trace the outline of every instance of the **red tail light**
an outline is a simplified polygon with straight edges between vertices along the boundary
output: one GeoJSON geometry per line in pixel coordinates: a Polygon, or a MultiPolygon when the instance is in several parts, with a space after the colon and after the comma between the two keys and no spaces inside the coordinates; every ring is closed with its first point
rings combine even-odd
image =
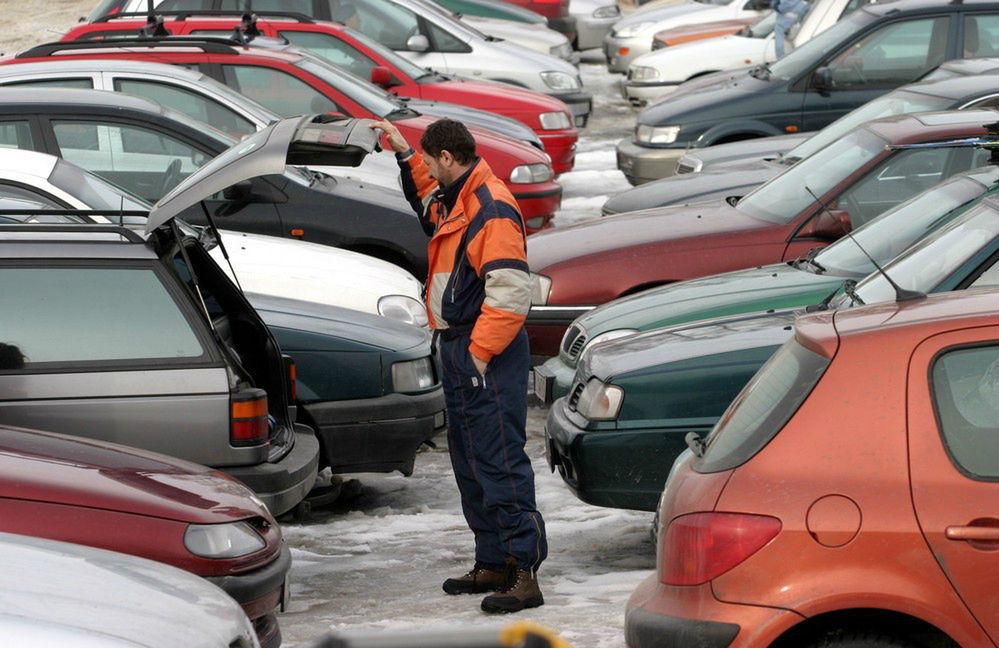
{"type": "Polygon", "coordinates": [[[256,388],[241,391],[231,397],[231,416],[230,441],[232,446],[241,446],[258,445],[266,442],[268,438],[268,408],[266,391],[256,388]]]}
{"type": "Polygon", "coordinates": [[[764,546],[781,531],[781,520],[766,516],[732,513],[696,513],[679,517],[670,522],[664,538],[660,540],[660,578],[662,583],[669,585],[698,585],[709,581],[725,573],[748,558],[764,546]]]}

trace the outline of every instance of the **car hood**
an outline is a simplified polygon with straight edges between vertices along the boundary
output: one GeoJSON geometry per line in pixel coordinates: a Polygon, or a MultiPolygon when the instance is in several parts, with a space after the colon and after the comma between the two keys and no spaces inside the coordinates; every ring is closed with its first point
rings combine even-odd
{"type": "Polygon", "coordinates": [[[565,36],[549,28],[544,24],[535,24],[492,18],[464,16],[460,20],[471,25],[480,31],[489,35],[513,41],[524,40],[530,40],[544,45],[546,51],[552,47],[560,45],[568,41],[565,36]]]}
{"type": "Polygon", "coordinates": [[[73,646],[77,648],[166,648],[174,646],[200,647],[237,645],[236,637],[242,637],[241,645],[256,645],[251,626],[239,606],[216,586],[193,574],[159,563],[118,553],[78,545],[0,533],[0,550],[6,562],[0,580],[0,632],[6,646],[73,646]]]}
{"type": "Polygon", "coordinates": [[[470,125],[477,126],[514,139],[529,143],[533,146],[542,148],[540,139],[534,131],[525,124],[508,117],[478,109],[443,101],[409,100],[407,106],[425,114],[449,118],[470,125]]]}
{"type": "Polygon", "coordinates": [[[504,107],[508,107],[512,104],[517,103],[512,107],[529,113],[558,112],[566,112],[565,104],[553,97],[534,91],[504,83],[472,80],[459,77],[452,77],[445,81],[427,84],[422,86],[434,92],[452,92],[461,93],[453,98],[460,99],[471,96],[494,105],[502,101],[504,107]]]}
{"type": "Polygon", "coordinates": [[[611,197],[602,208],[603,214],[614,214],[663,206],[695,203],[732,197],[742,197],[753,189],[769,180],[788,168],[777,164],[759,161],[742,165],[737,169],[724,172],[710,170],[700,173],[671,176],[635,187],[611,197]]]}
{"type": "Polygon", "coordinates": [[[845,277],[822,275],[793,267],[790,263],[781,263],[721,274],[676,283],[648,290],[604,304],[581,316],[575,323],[583,328],[590,339],[605,332],[618,329],[634,329],[645,331],[718,317],[731,316],[749,312],[800,307],[819,302],[841,285],[845,277]]]}
{"type": "Polygon", "coordinates": [[[758,138],[717,145],[691,151],[683,156],[692,160],[700,160],[706,169],[715,165],[732,164],[740,164],[776,156],[785,153],[811,137],[815,133],[798,133],[792,134],[758,138]]]}
{"type": "Polygon", "coordinates": [[[572,64],[565,60],[546,53],[528,49],[511,42],[502,41],[488,42],[489,46],[495,48],[510,57],[511,62],[516,62],[517,67],[524,71],[535,70],[539,73],[543,71],[560,71],[579,78],[579,70],[572,64]]]}
{"type": "MultiPolygon", "coordinates": [[[[633,64],[650,66],[668,70],[672,66],[682,65],[695,57],[727,57],[712,64],[725,69],[730,69],[732,58],[756,57],[762,61],[767,45],[767,40],[731,34],[724,36],[682,43],[682,49],[678,49],[674,46],[651,51],[638,57],[633,64]]],[[[738,65],[742,66],[742,61],[738,60],[738,65]]],[[[689,77],[689,72],[684,71],[689,77]]]]}
{"type": "MultiPolygon", "coordinates": [[[[669,19],[707,11],[713,8],[711,5],[694,2],[686,2],[679,4],[641,8],[630,15],[615,23],[613,30],[614,34],[624,27],[646,22],[660,23],[669,19]]],[[[660,31],[663,27],[656,27],[654,31],[660,31]]]]}
{"type": "Polygon", "coordinates": [[[689,360],[700,357],[754,348],[779,346],[793,336],[793,325],[796,313],[792,309],[773,313],[757,313],[696,323],[654,331],[594,345],[583,356],[578,374],[608,380],[646,368],[689,360]]]}
{"type": "MultiPolygon", "coordinates": [[[[326,352],[346,350],[356,350],[356,343],[365,344],[376,349],[388,351],[404,351],[426,343],[429,352],[430,333],[425,329],[388,318],[337,307],[293,299],[255,294],[247,294],[248,299],[268,326],[307,332],[307,350],[311,352],[326,352]],[[340,344],[341,340],[352,341],[350,345],[340,344]]],[[[284,343],[285,351],[297,350],[284,343]]]]}
{"type": "Polygon", "coordinates": [[[779,80],[763,80],[755,78],[745,71],[715,75],[682,84],[673,92],[668,94],[660,101],[647,106],[637,117],[637,123],[650,125],[667,124],[676,121],[683,123],[694,123],[721,118],[722,112],[729,118],[733,117],[731,103],[741,97],[763,93],[783,82],[779,80]]]}
{"type": "Polygon", "coordinates": [[[147,234],[166,223],[186,209],[215,194],[241,181],[264,175],[280,175],[288,164],[358,166],[365,156],[376,148],[378,136],[368,125],[371,120],[347,119],[324,123],[325,117],[317,114],[280,120],[245,138],[211,160],[180,183],[159,200],[150,211],[145,230],[147,234]]]}
{"type": "Polygon", "coordinates": [[[698,204],[659,208],[601,218],[569,226],[542,231],[528,237],[527,249],[529,265],[534,272],[540,272],[563,263],[603,253],[614,252],[624,255],[628,254],[627,248],[671,242],[680,245],[711,246],[705,237],[773,227],[773,224],[747,216],[724,201],[712,201],[698,204]]]}
{"type": "Polygon", "coordinates": [[[108,510],[193,523],[222,523],[259,516],[271,519],[265,508],[244,485],[209,468],[156,453],[109,443],[51,433],[0,426],[0,491],[6,497],[84,508],[108,510]]]}
{"type": "Polygon", "coordinates": [[[699,39],[701,36],[730,31],[736,31],[755,22],[755,18],[751,19],[735,19],[721,20],[704,23],[685,24],[663,30],[655,34],[656,39],[673,45],[699,39]]]}

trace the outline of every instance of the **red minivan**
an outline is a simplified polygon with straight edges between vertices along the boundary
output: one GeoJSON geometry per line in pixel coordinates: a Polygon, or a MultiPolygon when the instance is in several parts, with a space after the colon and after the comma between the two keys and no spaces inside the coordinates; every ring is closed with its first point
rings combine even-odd
{"type": "Polygon", "coordinates": [[[793,338],[755,375],[704,441],[688,437],[692,452],[681,456],[667,481],[660,505],[657,572],[640,585],[628,601],[625,632],[628,648],[693,645],[711,648],[813,647],[818,648],[867,648],[996,647],[999,636],[999,597],[994,583],[999,561],[999,291],[972,290],[807,316],[797,321],[793,338]]]}
{"type": "MultiPolygon", "coordinates": [[[[162,23],[169,32],[176,35],[231,35],[237,27],[248,33],[283,39],[399,96],[425,100],[449,102],[499,114],[524,123],[538,135],[552,161],[555,174],[572,171],[578,134],[570,109],[559,99],[523,88],[492,82],[457,78],[429,71],[416,65],[368,36],[341,24],[313,20],[293,14],[283,16],[262,12],[254,22],[245,23],[221,12],[213,17],[210,12],[178,12],[174,18],[162,23]]],[[[101,39],[135,35],[147,24],[144,20],[104,17],[97,22],[77,25],[62,38],[67,41],[101,39]]]]}
{"type": "Polygon", "coordinates": [[[253,624],[263,648],[277,648],[282,640],[275,612],[287,602],[287,579],[291,564],[290,550],[284,545],[281,530],[262,502],[245,486],[222,472],[156,453],[93,440],[0,425],[0,532],[20,534],[107,549],[166,563],[206,578],[223,589],[240,604],[253,624]]]}

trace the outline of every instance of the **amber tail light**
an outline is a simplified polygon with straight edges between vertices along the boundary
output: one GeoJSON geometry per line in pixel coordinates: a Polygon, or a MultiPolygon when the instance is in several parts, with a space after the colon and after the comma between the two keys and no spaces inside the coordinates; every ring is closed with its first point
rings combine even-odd
{"type": "Polygon", "coordinates": [[[234,446],[245,446],[258,445],[266,442],[268,438],[268,405],[266,392],[258,388],[245,389],[231,396],[231,412],[230,443],[234,446]]]}
{"type": "Polygon", "coordinates": [[[717,513],[710,512],[685,515],[671,521],[665,535],[660,541],[660,581],[667,585],[697,585],[705,583],[727,572],[751,556],[773,539],[781,530],[781,520],[767,516],[733,513],[717,513]]]}

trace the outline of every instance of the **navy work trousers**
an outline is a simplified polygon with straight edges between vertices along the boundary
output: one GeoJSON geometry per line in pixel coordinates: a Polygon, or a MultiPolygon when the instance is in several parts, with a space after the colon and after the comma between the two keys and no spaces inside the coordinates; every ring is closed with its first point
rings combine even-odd
{"type": "Polygon", "coordinates": [[[483,377],[478,374],[470,355],[468,334],[441,341],[440,349],[449,428],[448,439],[450,456],[460,494],[464,516],[474,535],[477,565],[495,569],[503,566],[508,556],[515,558],[520,569],[536,571],[547,555],[547,544],[543,519],[536,506],[533,468],[525,451],[526,434],[527,382],[530,360],[527,333],[522,329],[505,351],[491,360],[483,377]]]}

